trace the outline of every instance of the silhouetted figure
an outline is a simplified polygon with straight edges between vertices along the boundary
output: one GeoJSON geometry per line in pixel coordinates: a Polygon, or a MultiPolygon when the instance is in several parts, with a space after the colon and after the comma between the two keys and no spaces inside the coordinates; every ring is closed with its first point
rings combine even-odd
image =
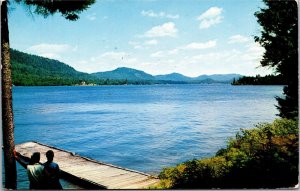
{"type": "Polygon", "coordinates": [[[46,152],[47,162],[45,163],[44,164],[45,184],[45,188],[48,189],[62,189],[62,187],[59,181],[60,171],[59,167],[57,163],[53,162],[54,154],[55,153],[51,150],[50,150],[46,152]]]}
{"type": "Polygon", "coordinates": [[[40,153],[38,152],[34,152],[31,157],[29,163],[29,164],[24,161],[25,160],[20,157],[21,156],[20,153],[18,153],[14,151],[14,154],[16,159],[23,167],[27,169],[28,178],[30,183],[29,185],[29,189],[43,189],[44,187],[44,166],[39,163],[40,159],[40,153]]]}

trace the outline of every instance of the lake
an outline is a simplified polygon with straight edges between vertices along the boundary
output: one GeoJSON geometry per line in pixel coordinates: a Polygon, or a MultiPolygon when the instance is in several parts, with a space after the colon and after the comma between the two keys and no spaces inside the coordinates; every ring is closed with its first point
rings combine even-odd
{"type": "MultiPolygon", "coordinates": [[[[252,128],[259,122],[271,122],[275,119],[278,112],[275,107],[276,101],[274,97],[282,95],[282,86],[232,86],[228,84],[184,84],[180,85],[108,86],[40,87],[13,87],[13,103],[15,126],[15,144],[32,140],[74,152],[80,155],[116,165],[156,175],[165,167],[171,166],[190,159],[197,158],[211,157],[221,148],[225,147],[229,138],[234,137],[239,128],[252,128]]],[[[26,181],[25,169],[20,169],[24,172],[18,175],[18,182],[26,181]]]]}

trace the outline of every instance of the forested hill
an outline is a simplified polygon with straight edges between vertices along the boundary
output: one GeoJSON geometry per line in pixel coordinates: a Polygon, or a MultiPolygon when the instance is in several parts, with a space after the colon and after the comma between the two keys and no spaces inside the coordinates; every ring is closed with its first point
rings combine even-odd
{"type": "Polygon", "coordinates": [[[51,85],[73,85],[82,83],[84,81],[87,83],[94,83],[96,80],[96,78],[86,73],[76,71],[75,69],[59,61],[38,56],[25,53],[12,49],[11,50],[11,56],[12,72],[13,84],[16,85],[29,86],[40,85],[44,86],[51,85]]]}
{"type": "Polygon", "coordinates": [[[154,81],[156,80],[155,77],[142,71],[130,68],[122,67],[121,67],[111,71],[92,73],[92,75],[100,79],[113,79],[120,80],[137,81],[154,81]]]}

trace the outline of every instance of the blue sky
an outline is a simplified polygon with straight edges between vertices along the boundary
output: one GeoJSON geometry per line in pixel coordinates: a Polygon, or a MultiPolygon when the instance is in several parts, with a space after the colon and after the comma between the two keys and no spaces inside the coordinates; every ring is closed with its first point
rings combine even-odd
{"type": "Polygon", "coordinates": [[[272,71],[262,68],[257,68],[264,50],[253,40],[253,36],[260,34],[260,27],[257,23],[254,13],[264,6],[260,0],[244,1],[240,0],[106,0],[102,0],[97,2],[80,15],[80,20],[73,22],[66,20],[58,14],[45,18],[41,16],[32,14],[24,6],[16,4],[11,5],[9,16],[10,38],[11,47],[21,51],[59,60],[73,67],[77,70],[88,73],[112,70],[118,67],[128,67],[138,69],[154,75],[176,72],[189,76],[198,76],[202,74],[216,74],[237,73],[245,75],[267,74],[272,71]]]}

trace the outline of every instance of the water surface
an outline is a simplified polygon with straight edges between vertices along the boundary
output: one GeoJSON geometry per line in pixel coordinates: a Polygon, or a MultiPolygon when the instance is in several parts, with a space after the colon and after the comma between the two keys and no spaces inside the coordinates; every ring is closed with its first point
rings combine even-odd
{"type": "Polygon", "coordinates": [[[171,166],[190,159],[209,157],[213,156],[218,149],[225,147],[228,138],[233,137],[240,128],[253,128],[258,122],[272,122],[276,117],[277,111],[275,107],[276,101],[273,97],[282,95],[282,86],[234,86],[223,84],[196,84],[191,85],[156,85],[136,86],[56,87],[13,87],[13,100],[15,127],[15,144],[33,140],[74,152],[87,157],[128,168],[153,174],[158,174],[164,167],[171,166]]]}

